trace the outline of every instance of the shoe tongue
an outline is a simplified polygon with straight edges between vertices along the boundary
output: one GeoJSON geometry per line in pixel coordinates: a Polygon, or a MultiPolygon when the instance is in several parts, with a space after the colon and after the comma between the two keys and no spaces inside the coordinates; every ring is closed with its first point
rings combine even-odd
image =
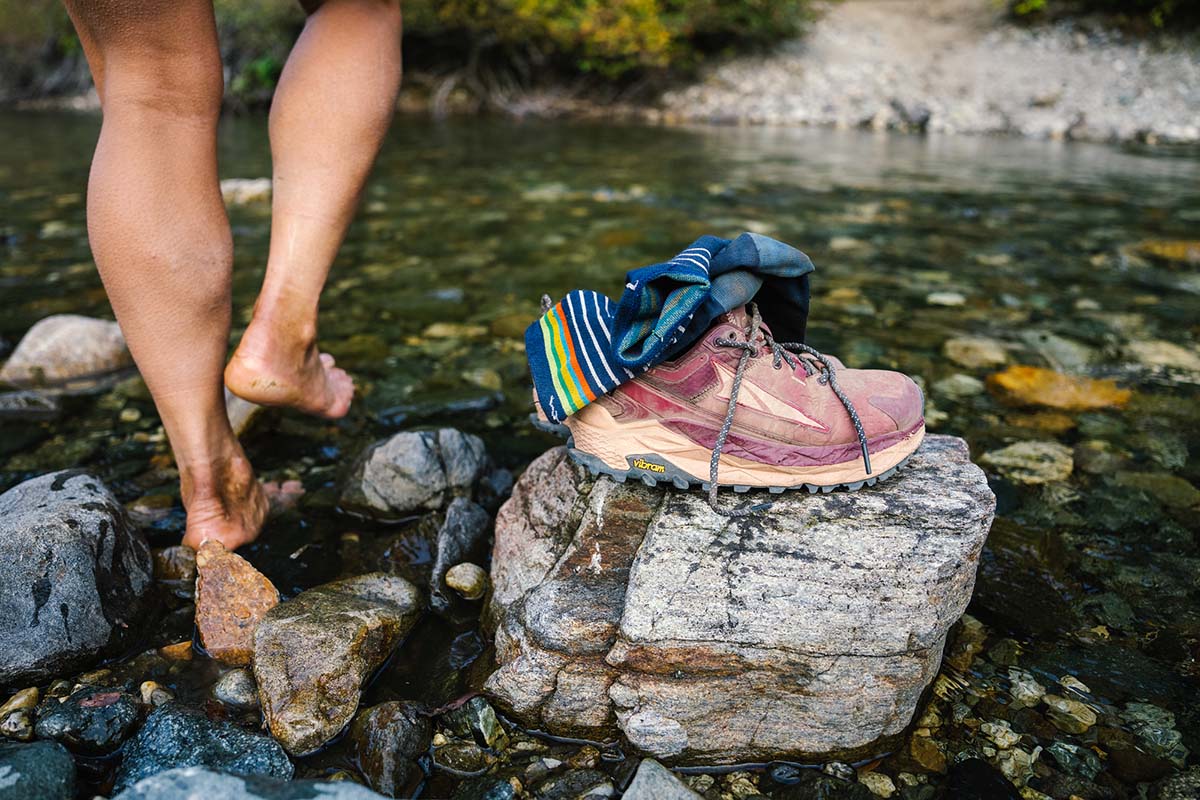
{"type": "MultiPolygon", "coordinates": [[[[736,328],[739,334],[744,336],[750,324],[751,316],[746,306],[741,306],[725,313],[718,321],[731,325],[736,328]]],[[[770,335],[770,330],[765,322],[760,324],[760,330],[770,335]]]]}

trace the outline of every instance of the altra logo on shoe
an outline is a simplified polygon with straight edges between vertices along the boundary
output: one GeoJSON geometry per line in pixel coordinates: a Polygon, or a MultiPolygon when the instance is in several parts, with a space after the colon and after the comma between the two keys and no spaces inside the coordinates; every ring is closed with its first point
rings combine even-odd
{"type": "Polygon", "coordinates": [[[647,461],[641,458],[637,458],[632,461],[632,465],[634,468],[662,474],[665,473],[665,466],[647,461]]]}
{"type": "MultiPolygon", "coordinates": [[[[738,406],[794,421],[801,425],[822,431],[829,430],[826,426],[806,415],[794,406],[778,397],[744,376],[738,396],[738,406]]],[[[718,360],[713,363],[721,382],[716,396],[727,403],[731,395],[735,373],[733,369],[718,360]]]]}

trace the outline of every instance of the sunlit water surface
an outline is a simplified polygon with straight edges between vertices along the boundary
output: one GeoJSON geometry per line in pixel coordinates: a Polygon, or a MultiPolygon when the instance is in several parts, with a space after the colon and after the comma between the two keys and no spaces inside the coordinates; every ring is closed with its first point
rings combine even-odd
{"type": "MultiPolygon", "coordinates": [[[[990,475],[1000,508],[970,612],[987,625],[989,649],[1006,638],[1019,643],[1019,663],[1049,685],[1066,673],[1084,681],[1099,704],[1146,700],[1174,712],[1186,748],[1200,747],[1200,720],[1194,699],[1200,667],[1200,571],[1195,498],[1170,478],[1200,484],[1198,374],[1147,366],[1130,354],[1130,343],[1163,340],[1193,348],[1200,331],[1200,276],[1196,264],[1145,257],[1141,242],[1200,238],[1200,153],[985,138],[923,138],[848,132],[741,129],[666,129],[562,123],[397,120],[325,293],[320,327],[324,345],[355,375],[362,397],[346,420],[333,424],[277,413],[256,429],[246,447],[265,478],[299,477],[309,491],[299,513],[275,522],[248,555],[289,595],[344,573],[382,567],[413,574],[428,569],[429,548],[412,527],[373,527],[337,512],[338,483],[363,445],[400,429],[448,423],[483,435],[499,463],[516,471],[555,441],[527,428],[529,388],[520,336],[541,296],[583,286],[619,295],[624,270],[666,258],[703,233],[761,232],[797,245],[816,262],[810,343],[852,365],[900,369],[924,380],[940,431],[966,437],[975,456],[1021,439],[1053,439],[1077,449],[1075,473],[1064,483],[1024,487],[990,475]],[[944,340],[967,334],[1010,342],[1014,361],[1116,380],[1135,392],[1125,409],[1053,416],[1005,406],[986,392],[958,398],[938,394],[937,382],[964,370],[941,355],[944,340]],[[934,292],[962,294],[958,307],[929,304],[934,292]],[[346,531],[362,532],[362,548],[347,548],[346,531]],[[452,323],[447,335],[426,335],[433,323],[452,323]]],[[[55,313],[112,315],[86,246],[84,189],[99,122],[93,115],[0,115],[0,341],[11,347],[38,318],[55,313]]],[[[34,474],[73,465],[95,469],[126,502],[150,494],[176,494],[154,406],[135,381],[98,396],[71,398],[57,421],[0,427],[0,491],[34,474]],[[120,421],[127,407],[141,411],[139,420],[120,421]]],[[[371,688],[367,701],[409,696],[440,704],[470,688],[469,665],[482,647],[471,620],[454,625],[429,617],[371,688]]],[[[231,208],[235,245],[235,338],[246,321],[263,271],[270,229],[267,206],[231,208]]],[[[220,139],[221,176],[251,178],[271,174],[264,119],[226,119],[220,139]]],[[[988,696],[1005,659],[955,679],[969,696],[988,696]]],[[[149,531],[155,546],[177,542],[183,515],[177,510],[149,531]]],[[[201,702],[211,674],[196,668],[174,688],[201,702]]],[[[155,644],[188,635],[186,608],[164,621],[155,644]]],[[[315,775],[346,763],[335,748],[304,766],[315,775]]]]}

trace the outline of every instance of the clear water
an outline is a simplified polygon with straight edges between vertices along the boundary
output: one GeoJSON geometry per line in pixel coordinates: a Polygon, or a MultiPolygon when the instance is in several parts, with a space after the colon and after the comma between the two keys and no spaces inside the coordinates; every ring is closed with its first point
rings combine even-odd
{"type": "MultiPolygon", "coordinates": [[[[745,129],[670,129],[567,123],[399,119],[392,130],[323,301],[321,328],[325,346],[357,377],[362,397],[346,420],[333,424],[276,414],[249,439],[248,452],[265,477],[300,477],[309,492],[300,513],[275,523],[249,555],[289,594],[355,568],[389,565],[419,571],[427,556],[409,528],[373,528],[338,514],[333,502],[340,477],[362,445],[406,426],[447,423],[482,434],[501,463],[517,470],[554,441],[527,428],[528,383],[519,336],[541,297],[581,286],[619,293],[624,270],[670,256],[700,233],[764,232],[804,249],[817,265],[809,343],[854,365],[896,368],[922,378],[943,418],[935,430],[966,437],[975,456],[1020,439],[1055,439],[1081,452],[1071,479],[1042,488],[991,477],[1000,505],[971,613],[987,625],[987,648],[1006,638],[1019,643],[1020,664],[1048,682],[1069,673],[1086,683],[1098,704],[1146,700],[1173,712],[1187,748],[1200,748],[1200,715],[1193,701],[1200,672],[1200,548],[1195,500],[1165,475],[1200,485],[1200,375],[1147,368],[1127,353],[1131,341],[1162,340],[1193,348],[1200,335],[1200,271],[1195,263],[1150,258],[1138,247],[1147,240],[1200,239],[1200,152],[982,138],[922,138],[852,132],[745,129]],[[1079,374],[1116,379],[1135,393],[1125,409],[1068,414],[1069,421],[1006,406],[986,392],[957,400],[939,393],[936,382],[963,370],[940,354],[946,338],[984,335],[1011,343],[1014,363],[1059,366],[1079,374]],[[348,529],[363,532],[363,551],[351,559],[339,536],[348,529]],[[929,305],[931,292],[959,292],[962,306],[929,305]],[[435,321],[463,326],[447,338],[423,335],[435,321]],[[1152,474],[1151,483],[1132,484],[1122,473],[1152,474]],[[1113,456],[1107,463],[1086,457],[1101,450],[1113,456]]],[[[0,336],[12,345],[35,320],[52,313],[111,314],[86,246],[83,194],[98,118],[63,114],[0,115],[0,336]]],[[[105,395],[72,399],[57,421],[0,428],[0,490],[36,473],[76,464],[97,470],[124,499],[177,491],[164,470],[158,423],[145,392],[128,383],[105,395]],[[125,406],[143,412],[136,422],[119,421],[125,406]]],[[[470,620],[457,626],[427,619],[373,690],[371,700],[403,695],[442,703],[468,687],[461,653],[473,652],[470,620]]],[[[235,326],[245,324],[263,268],[270,227],[266,206],[231,209],[235,238],[235,326]]],[[[265,120],[240,118],[221,124],[222,176],[257,178],[270,173],[265,120]]],[[[959,678],[977,698],[993,692],[988,663],[959,678]]],[[[176,542],[181,516],[177,509],[150,532],[156,546],[176,542]]],[[[945,729],[951,755],[980,746],[967,730],[945,729]]],[[[185,632],[178,616],[163,625],[162,641],[185,632]]],[[[309,765],[315,773],[340,762],[336,753],[309,765]]]]}

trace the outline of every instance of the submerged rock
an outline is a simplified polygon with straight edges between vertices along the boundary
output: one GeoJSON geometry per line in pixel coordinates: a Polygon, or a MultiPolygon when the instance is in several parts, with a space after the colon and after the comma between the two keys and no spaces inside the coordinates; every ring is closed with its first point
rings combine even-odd
{"type": "Polygon", "coordinates": [[[10,744],[0,743],[0,800],[72,800],[75,796],[75,766],[73,758],[61,744],[43,741],[26,744],[10,744]]]}
{"type": "Polygon", "coordinates": [[[203,646],[212,658],[227,664],[237,666],[248,665],[253,657],[254,633],[263,616],[279,602],[279,593],[271,582],[243,558],[226,550],[220,542],[209,539],[196,552],[196,623],[203,646]]]}
{"type": "Polygon", "coordinates": [[[498,719],[493,708],[483,696],[476,696],[460,706],[446,713],[445,722],[449,729],[459,737],[473,739],[481,745],[501,751],[508,746],[509,740],[508,734],[498,719]]]}
{"type": "Polygon", "coordinates": [[[447,572],[462,561],[483,555],[490,521],[490,517],[484,509],[467,499],[460,497],[453,500],[447,510],[445,520],[437,535],[435,559],[430,580],[431,606],[438,611],[446,611],[450,607],[452,595],[448,592],[447,572]]]}
{"type": "Polygon", "coordinates": [[[248,731],[231,723],[210,721],[204,714],[171,704],[155,709],[137,734],[125,747],[121,764],[116,775],[114,790],[120,791],[147,777],[180,767],[204,767],[238,775],[268,776],[285,780],[292,778],[294,769],[284,750],[270,737],[248,731]]]}
{"type": "Polygon", "coordinates": [[[1067,375],[1048,369],[1029,366],[1014,366],[988,377],[987,386],[1002,399],[1017,405],[1029,405],[1050,407],[1068,411],[1081,411],[1108,408],[1119,408],[1127,404],[1132,395],[1130,390],[1119,388],[1113,379],[1098,380],[1067,375]]]}
{"type": "Polygon", "coordinates": [[[1009,357],[1003,342],[983,337],[961,337],[948,340],[943,344],[943,354],[949,359],[959,365],[971,369],[979,369],[1003,365],[1009,357]]]}
{"type": "Polygon", "coordinates": [[[131,526],[119,502],[97,478],[80,470],[65,470],[24,481],[0,496],[0,685],[45,680],[83,665],[118,643],[124,633],[140,626],[145,595],[152,584],[150,550],[143,536],[131,526]]]}
{"type": "Polygon", "coordinates": [[[86,755],[103,755],[113,752],[121,745],[140,718],[139,700],[117,688],[100,688],[86,687],[74,693],[60,703],[51,698],[47,699],[39,710],[35,731],[39,738],[56,740],[76,752],[86,755]]]}
{"type": "Polygon", "coordinates": [[[133,361],[117,323],[83,316],[63,314],[44,318],[31,327],[0,371],[0,382],[13,384],[20,387],[41,387],[49,389],[70,391],[91,389],[110,384],[115,373],[133,366],[133,361]]]}
{"type": "Polygon", "coordinates": [[[701,796],[690,788],[672,772],[653,759],[644,759],[640,763],[632,781],[622,796],[623,800],[700,800],[701,796]]]}
{"type": "Polygon", "coordinates": [[[453,496],[470,494],[483,476],[489,460],[483,443],[478,437],[447,428],[436,431],[403,432],[372,446],[361,458],[353,470],[351,479],[342,495],[342,504],[361,512],[378,516],[401,515],[417,511],[439,509],[453,496]]]}
{"type": "Polygon", "coordinates": [[[213,698],[224,704],[235,708],[246,709],[254,709],[260,706],[257,687],[252,672],[247,669],[233,669],[221,676],[213,686],[211,692],[213,698]]]}
{"type": "Polygon", "coordinates": [[[654,757],[684,763],[727,763],[868,755],[895,745],[940,663],[947,632],[970,600],[978,559],[996,504],[981,470],[971,464],[964,441],[930,435],[905,470],[890,481],[862,492],[779,496],[770,511],[735,520],[713,514],[700,493],[679,493],[591,478],[558,447],[532,462],[498,516],[492,564],[493,598],[487,619],[496,625],[496,669],[485,688],[499,705],[527,725],[554,733],[602,738],[621,734],[654,757]]]}
{"type": "Polygon", "coordinates": [[[254,671],[269,730],[291,754],[308,754],[336,736],[348,724],[356,711],[363,682],[380,666],[415,623],[423,606],[419,591],[405,579],[380,573],[374,573],[313,588],[269,610],[257,628],[254,643],[254,671]]]}
{"type": "Polygon", "coordinates": [[[355,721],[351,733],[355,757],[360,769],[372,788],[388,796],[395,797],[405,790],[413,777],[421,773],[414,760],[428,751],[431,742],[432,728],[429,718],[420,705],[409,702],[394,701],[374,706],[363,711],[355,721]]]}
{"type": "Polygon", "coordinates": [[[350,781],[324,781],[308,780],[284,781],[258,776],[251,777],[231,775],[199,767],[189,767],[169,770],[143,779],[113,797],[112,800],[195,800],[200,797],[224,800],[382,800],[383,796],[350,781]]]}
{"type": "Polygon", "coordinates": [[[1042,484],[1065,480],[1070,476],[1073,470],[1073,453],[1071,449],[1055,441],[1022,441],[985,454],[980,459],[980,463],[995,470],[1006,477],[1018,483],[1029,484],[1042,484]]]}

